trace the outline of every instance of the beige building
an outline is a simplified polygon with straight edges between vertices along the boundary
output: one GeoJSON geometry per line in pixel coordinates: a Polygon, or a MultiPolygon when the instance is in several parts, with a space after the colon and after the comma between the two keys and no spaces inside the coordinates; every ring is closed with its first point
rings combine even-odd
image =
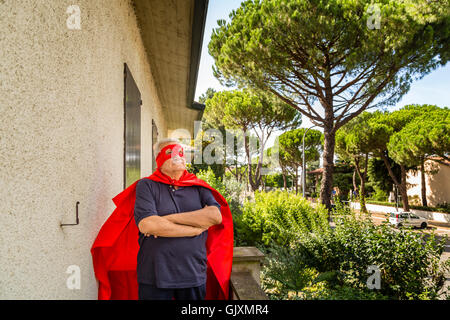
{"type": "MultiPolygon", "coordinates": [[[[431,160],[425,161],[425,174],[426,188],[427,202],[428,206],[435,206],[444,203],[450,203],[450,162],[446,161],[447,165],[441,164],[431,160]]],[[[413,172],[411,171],[407,173],[407,180],[408,188],[407,193],[410,200],[411,204],[420,205],[422,204],[421,199],[421,171],[413,172]]]]}
{"type": "Polygon", "coordinates": [[[203,106],[193,102],[208,0],[76,0],[0,0],[0,178],[0,227],[0,299],[97,299],[97,284],[94,276],[90,248],[101,226],[115,208],[112,198],[137,179],[151,174],[154,168],[152,142],[158,137],[166,137],[175,131],[193,137],[194,121],[201,118],[203,106]],[[80,219],[78,225],[61,225],[76,224],[76,213],[80,219]]]}

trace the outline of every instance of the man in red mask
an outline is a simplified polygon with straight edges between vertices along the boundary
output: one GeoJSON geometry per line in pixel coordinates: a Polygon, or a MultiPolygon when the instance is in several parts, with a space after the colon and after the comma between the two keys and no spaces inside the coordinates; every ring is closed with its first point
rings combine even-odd
{"type": "Polygon", "coordinates": [[[117,208],[103,226],[91,250],[94,263],[94,270],[99,281],[99,299],[180,299],[184,300],[229,299],[229,279],[231,271],[233,243],[233,231],[231,213],[225,199],[204,181],[187,172],[183,147],[175,140],[162,141],[156,145],[158,154],[156,158],[157,168],[151,176],[137,181],[114,198],[117,208]]]}

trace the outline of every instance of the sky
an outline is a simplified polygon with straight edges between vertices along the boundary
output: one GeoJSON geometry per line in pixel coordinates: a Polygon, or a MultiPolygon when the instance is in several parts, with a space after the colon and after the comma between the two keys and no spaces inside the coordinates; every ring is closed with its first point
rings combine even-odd
{"type": "MultiPolygon", "coordinates": [[[[209,0],[209,4],[208,9],[204,33],[203,43],[195,96],[196,101],[210,87],[217,91],[233,89],[222,86],[218,80],[214,77],[212,67],[214,64],[214,59],[208,54],[208,45],[213,29],[217,27],[217,20],[222,19],[229,21],[229,15],[233,9],[237,9],[240,6],[241,0],[209,0]]],[[[425,77],[412,83],[409,91],[395,106],[390,108],[391,111],[398,109],[409,104],[432,104],[441,107],[450,106],[450,65],[448,62],[447,65],[439,68],[425,76],[425,77]]],[[[303,121],[301,127],[310,127],[313,125],[307,117],[302,117],[303,121]]],[[[271,146],[276,136],[283,132],[276,132],[268,141],[267,147],[271,146]]]]}

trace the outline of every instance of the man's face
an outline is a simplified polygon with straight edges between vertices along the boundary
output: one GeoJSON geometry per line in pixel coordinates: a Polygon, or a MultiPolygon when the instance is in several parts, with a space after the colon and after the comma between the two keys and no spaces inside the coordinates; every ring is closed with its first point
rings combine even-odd
{"type": "MultiPolygon", "coordinates": [[[[170,148],[163,151],[167,155],[172,155],[169,159],[165,161],[161,167],[161,170],[166,171],[174,171],[185,170],[186,168],[186,161],[185,157],[184,152],[180,154],[179,150],[176,149],[178,148],[170,148]]],[[[162,145],[161,144],[161,149],[162,149],[168,145],[173,144],[175,143],[173,142],[169,142],[162,145]]]]}

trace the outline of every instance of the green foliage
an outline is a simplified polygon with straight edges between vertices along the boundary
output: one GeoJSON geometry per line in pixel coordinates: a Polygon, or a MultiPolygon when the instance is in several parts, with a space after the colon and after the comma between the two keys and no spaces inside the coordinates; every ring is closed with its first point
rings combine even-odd
{"type": "MultiPolygon", "coordinates": [[[[348,200],[349,191],[353,189],[353,169],[350,165],[344,163],[337,166],[336,164],[333,174],[333,187],[338,187],[340,192],[339,200],[348,200]]],[[[360,180],[358,175],[356,175],[356,180],[357,184],[360,180]]]]}
{"type": "Polygon", "coordinates": [[[388,146],[388,151],[392,158],[398,163],[413,166],[417,166],[429,156],[434,156],[447,157],[450,150],[450,110],[447,108],[439,108],[435,106],[424,105],[426,106],[415,106],[420,113],[413,109],[414,117],[399,131],[391,136],[388,146]]]}
{"type": "MultiPolygon", "coordinates": [[[[366,185],[366,180],[369,173],[369,155],[377,155],[385,149],[385,145],[392,133],[392,128],[385,124],[377,122],[382,116],[378,113],[363,112],[338,130],[336,136],[336,151],[340,158],[353,164],[355,170],[358,174],[360,182],[360,197],[361,207],[363,211],[367,211],[365,204],[365,196],[367,192],[366,187],[372,187],[370,183],[366,185]]],[[[378,189],[377,199],[382,196],[382,191],[378,189]]],[[[384,167],[383,176],[386,176],[386,171],[384,167]]]]}
{"type": "MultiPolygon", "coordinates": [[[[409,0],[397,1],[385,0],[377,1],[381,23],[378,29],[370,28],[367,23],[373,19],[373,12],[368,8],[374,4],[373,0],[247,0],[236,10],[231,11],[229,22],[219,19],[217,28],[213,30],[208,49],[215,62],[214,73],[221,83],[273,93],[285,103],[310,118],[312,122],[324,128],[324,157],[331,163],[334,150],[334,133],[342,126],[368,108],[393,105],[409,90],[412,82],[419,79],[438,67],[446,64],[450,56],[449,44],[450,36],[449,1],[409,0]]],[[[331,169],[325,165],[324,184],[328,189],[332,184],[331,169]]],[[[327,203],[329,190],[323,189],[321,196],[327,203]]],[[[387,127],[377,123],[375,130],[383,131],[387,127]]]]}
{"type": "Polygon", "coordinates": [[[344,126],[339,129],[336,134],[336,152],[343,158],[353,162],[361,162],[364,155],[371,152],[373,147],[374,141],[376,138],[377,133],[375,129],[369,126],[369,121],[373,116],[373,114],[369,112],[364,112],[350,121],[344,126]]]}
{"type": "Polygon", "coordinates": [[[312,208],[309,202],[301,196],[282,191],[277,190],[269,192],[255,192],[255,197],[254,201],[244,201],[243,213],[236,222],[237,233],[241,235],[242,239],[241,245],[250,245],[262,248],[267,248],[276,243],[282,245],[288,244],[298,237],[300,234],[312,232],[315,230],[324,230],[328,227],[327,217],[327,213],[324,207],[319,205],[317,209],[312,208]]]}
{"type": "Polygon", "coordinates": [[[228,202],[227,191],[221,179],[215,175],[212,169],[208,167],[206,170],[201,170],[195,175],[200,179],[206,181],[209,185],[215,189],[224,196],[224,197],[228,202]]]}
{"type": "Polygon", "coordinates": [[[204,104],[205,104],[208,99],[212,98],[217,91],[214,89],[210,87],[199,97],[198,102],[204,104]]]}
{"type": "Polygon", "coordinates": [[[287,166],[294,169],[302,165],[302,159],[303,137],[305,134],[305,162],[314,161],[318,160],[322,149],[323,141],[323,134],[318,130],[302,128],[298,128],[285,132],[278,137],[279,141],[279,153],[280,161],[287,166]]]}
{"type": "MultiPolygon", "coordinates": [[[[284,187],[284,183],[283,176],[281,173],[275,173],[273,174],[269,174],[264,176],[265,182],[265,186],[268,187],[278,188],[282,188],[284,187]]],[[[292,187],[293,183],[292,178],[289,174],[288,176],[287,174],[286,179],[287,188],[292,187]]]]}
{"type": "MultiPolygon", "coordinates": [[[[365,216],[357,216],[346,208],[338,207],[334,215],[335,227],[305,228],[297,221],[293,223],[278,223],[273,235],[269,235],[264,226],[273,225],[267,218],[274,216],[269,214],[259,214],[257,220],[244,220],[259,231],[258,239],[263,239],[264,233],[272,242],[270,247],[264,245],[267,257],[263,272],[262,286],[272,299],[436,299],[445,279],[445,271],[449,267],[439,262],[446,239],[437,242],[433,234],[426,238],[421,234],[405,229],[395,230],[387,224],[375,225],[365,216]],[[381,290],[369,290],[366,283],[371,273],[367,272],[369,266],[377,266],[381,272],[381,290]],[[294,229],[296,237],[285,237],[280,241],[282,235],[291,234],[294,229]]],[[[305,221],[309,222],[313,215],[306,215],[305,221]]],[[[275,201],[267,206],[277,205],[275,201]]]]}
{"type": "Polygon", "coordinates": [[[374,188],[375,192],[370,198],[376,201],[387,201],[388,197],[388,194],[383,190],[377,187],[374,188]]]}
{"type": "MultiPolygon", "coordinates": [[[[386,167],[383,160],[374,157],[369,159],[368,168],[368,175],[370,183],[375,190],[381,190],[388,195],[391,190],[392,192],[393,186],[393,181],[389,174],[387,174],[386,167]]],[[[400,166],[394,162],[391,158],[388,157],[388,161],[395,176],[400,180],[400,166]]]]}
{"type": "Polygon", "coordinates": [[[299,113],[273,95],[252,90],[247,89],[245,90],[236,90],[216,92],[212,97],[206,100],[206,105],[204,115],[205,120],[213,124],[218,127],[222,125],[229,129],[241,129],[245,131],[249,129],[259,128],[263,127],[276,128],[280,130],[284,130],[288,128],[295,128],[301,124],[301,118],[299,113]]]}
{"type": "Polygon", "coordinates": [[[260,172],[263,164],[270,163],[267,153],[263,149],[267,140],[275,130],[288,130],[300,126],[301,122],[301,118],[300,113],[296,110],[291,108],[277,97],[269,92],[264,92],[248,89],[243,90],[221,91],[216,93],[210,98],[206,100],[206,106],[204,114],[205,121],[214,127],[222,128],[220,137],[213,139],[223,141],[214,141],[206,145],[205,149],[211,148],[218,148],[224,156],[220,159],[229,160],[227,163],[237,162],[237,159],[228,155],[226,146],[228,142],[228,137],[225,131],[229,132],[235,135],[237,141],[233,144],[235,149],[232,155],[245,153],[247,163],[254,163],[252,159],[257,155],[262,155],[261,161],[247,172],[249,182],[253,190],[257,190],[261,182],[261,176],[260,172]],[[251,148],[251,141],[249,134],[253,131],[257,136],[256,140],[257,144],[256,148],[251,148]]]}
{"type": "Polygon", "coordinates": [[[339,284],[337,280],[338,275],[338,271],[327,271],[319,272],[316,268],[312,267],[305,258],[305,252],[300,253],[297,248],[293,248],[288,246],[274,246],[268,253],[262,272],[262,287],[266,292],[271,300],[312,300],[316,299],[325,300],[363,300],[386,299],[387,297],[376,291],[365,288],[357,288],[353,287],[348,284],[339,284]]]}
{"type": "MultiPolygon", "coordinates": [[[[225,147],[226,143],[225,139],[226,135],[226,131],[224,126],[216,126],[217,124],[211,122],[206,119],[202,119],[201,128],[200,132],[196,135],[196,140],[191,142],[191,147],[195,148],[199,145],[202,157],[201,161],[193,161],[189,166],[191,173],[197,174],[201,171],[212,169],[216,177],[222,177],[225,172],[225,159],[229,156],[225,147]],[[205,156],[207,155],[210,159],[206,161],[205,156]],[[210,129],[212,129],[212,134],[208,134],[210,129]]],[[[214,90],[210,88],[202,95],[202,99],[208,99],[209,95],[214,95],[214,90]]],[[[234,154],[237,150],[233,150],[234,154]]],[[[196,160],[193,157],[192,160],[196,160]]]]}
{"type": "Polygon", "coordinates": [[[440,203],[437,205],[436,206],[437,209],[446,210],[443,212],[447,212],[450,213],[450,203],[444,202],[442,203],[440,203]]]}
{"type": "Polygon", "coordinates": [[[242,214],[242,204],[241,195],[244,187],[241,183],[237,182],[234,178],[229,176],[225,176],[221,179],[216,177],[212,169],[208,168],[207,170],[201,170],[196,176],[200,179],[204,180],[212,187],[218,191],[226,199],[229,206],[232,214],[235,231],[234,236],[235,236],[235,242],[240,242],[236,240],[238,237],[239,239],[239,234],[236,230],[236,221],[239,221],[239,218],[242,214]]]}
{"type": "Polygon", "coordinates": [[[350,0],[248,0],[230,14],[230,23],[220,19],[208,46],[210,55],[215,59],[214,75],[227,85],[238,84],[276,92],[292,105],[302,109],[316,120],[321,121],[309,107],[316,98],[325,108],[324,94],[327,80],[335,77],[333,84],[339,81],[341,86],[333,87],[333,98],[337,110],[338,102],[361,105],[369,104],[375,96],[384,105],[395,102],[408,90],[412,81],[423,76],[440,65],[445,65],[449,56],[449,18],[448,1],[409,0],[399,1],[382,0],[376,2],[380,10],[380,29],[370,29],[367,24],[374,12],[368,10],[373,0],[354,1],[350,0]],[[342,92],[351,94],[348,99],[336,96],[342,92]]]}

